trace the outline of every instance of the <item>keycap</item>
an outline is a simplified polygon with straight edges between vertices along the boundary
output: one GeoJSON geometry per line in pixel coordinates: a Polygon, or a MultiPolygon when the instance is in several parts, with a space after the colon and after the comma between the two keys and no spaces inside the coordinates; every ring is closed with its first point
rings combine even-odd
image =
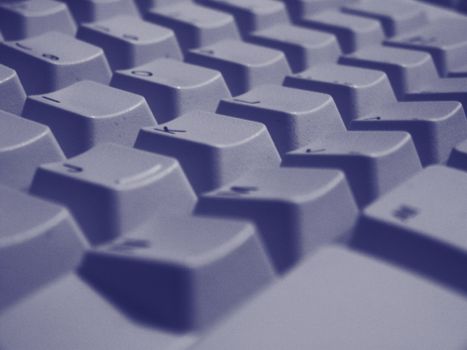
{"type": "Polygon", "coordinates": [[[158,58],[166,57],[182,60],[182,55],[174,33],[169,29],[143,21],[141,19],[131,16],[117,16],[110,19],[97,22],[83,24],[78,31],[78,38],[84,41],[86,41],[103,49],[108,60],[112,70],[123,69],[127,69],[145,64],[158,58]]]}
{"type": "Polygon", "coordinates": [[[23,40],[0,43],[0,62],[16,70],[28,95],[45,93],[65,87],[77,81],[86,79],[106,83],[110,81],[111,72],[102,49],[75,39],[70,36],[57,32],[48,32],[39,36],[23,40]]]}
{"type": "Polygon", "coordinates": [[[311,68],[303,72],[287,76],[283,84],[292,87],[326,93],[332,95],[346,124],[360,116],[363,116],[373,112],[377,108],[385,104],[396,102],[395,96],[390,83],[385,73],[375,70],[331,64],[322,64],[311,68]]]}
{"type": "Polygon", "coordinates": [[[290,73],[290,68],[284,54],[280,51],[264,47],[235,40],[224,40],[214,44],[198,49],[191,50],[187,53],[186,60],[191,63],[218,70],[221,72],[228,85],[231,92],[234,96],[245,92],[259,85],[266,84],[281,84],[286,75],[290,73]]]}
{"type": "Polygon", "coordinates": [[[138,10],[135,4],[132,0],[61,0],[67,4],[75,19],[78,23],[93,22],[110,18],[119,15],[126,15],[139,16],[138,10]]]}
{"type": "Polygon", "coordinates": [[[340,48],[336,38],[334,35],[324,32],[287,24],[279,24],[269,28],[251,33],[248,37],[248,40],[253,43],[283,51],[293,72],[299,72],[311,67],[313,64],[335,62],[340,54],[340,48]]]}
{"type": "Polygon", "coordinates": [[[298,20],[303,17],[307,17],[318,13],[325,10],[336,9],[341,6],[345,4],[354,2],[356,0],[288,0],[283,2],[285,2],[290,14],[294,20],[298,20]]]}
{"type": "Polygon", "coordinates": [[[278,272],[284,273],[308,253],[319,246],[344,237],[350,233],[356,220],[358,210],[354,201],[349,187],[343,173],[337,170],[330,169],[277,168],[273,171],[266,169],[252,170],[237,180],[221,188],[200,196],[196,212],[204,215],[239,218],[253,220],[258,228],[263,242],[274,265],[278,272]]]}
{"type": "Polygon", "coordinates": [[[449,158],[448,165],[462,170],[467,170],[467,137],[463,142],[459,143],[456,147],[453,148],[449,158]]]}
{"type": "Polygon", "coordinates": [[[467,294],[467,283],[464,272],[467,265],[467,242],[465,238],[465,228],[467,224],[465,213],[466,203],[467,175],[462,171],[442,166],[432,166],[419,173],[365,209],[362,216],[359,226],[351,243],[355,247],[372,255],[378,256],[407,268],[416,273],[426,276],[463,294],[467,294]]]}
{"type": "Polygon", "coordinates": [[[66,159],[55,138],[48,127],[40,124],[0,110],[0,183],[4,185],[18,189],[27,189],[31,182],[37,167],[42,164],[48,162],[60,161],[66,159]]]}
{"type": "Polygon", "coordinates": [[[338,110],[331,96],[324,94],[285,87],[277,85],[262,85],[234,98],[226,98],[220,101],[218,109],[219,113],[249,120],[260,122],[265,124],[277,148],[281,154],[304,146],[312,140],[324,134],[339,131],[344,131],[345,127],[338,110]]]}
{"type": "Polygon", "coordinates": [[[402,0],[393,0],[389,1],[381,0],[364,0],[362,1],[348,4],[343,7],[343,12],[350,13],[376,19],[380,21],[387,36],[393,36],[413,31],[414,30],[420,28],[428,23],[426,14],[423,10],[422,6],[414,2],[410,2],[402,0]]]}
{"type": "Polygon", "coordinates": [[[440,19],[429,24],[416,31],[401,35],[389,39],[384,42],[388,45],[418,50],[429,52],[433,58],[441,75],[446,75],[450,70],[460,66],[465,65],[465,57],[467,53],[467,41],[464,34],[467,29],[467,22],[463,19],[446,18],[440,19]]]}
{"type": "Polygon", "coordinates": [[[188,3],[193,1],[191,0],[136,0],[135,2],[139,8],[141,13],[144,13],[150,9],[160,7],[172,5],[182,3],[188,3]]]}
{"type": "Polygon", "coordinates": [[[150,327],[146,324],[134,322],[127,314],[116,308],[114,304],[103,296],[92,286],[77,275],[71,273],[50,284],[45,286],[27,298],[23,299],[0,314],[0,336],[3,350],[62,350],[65,343],[67,350],[81,350],[86,349],[90,346],[94,349],[126,349],[151,350],[155,347],[159,350],[169,350],[186,348],[196,340],[197,336],[190,334],[181,334],[154,327],[150,327]],[[16,331],[21,328],[21,332],[16,331]]]}
{"type": "Polygon", "coordinates": [[[209,112],[196,111],[188,113],[174,120],[156,127],[142,129],[134,147],[141,149],[177,158],[181,164],[194,189],[199,193],[215,189],[235,180],[250,169],[259,168],[274,168],[279,166],[281,159],[265,126],[259,123],[224,116],[209,112]]]}
{"type": "Polygon", "coordinates": [[[15,114],[20,115],[22,111],[24,103],[26,99],[26,95],[23,87],[15,71],[7,66],[0,64],[0,110],[6,111],[15,114]]]}
{"type": "Polygon", "coordinates": [[[186,3],[175,3],[169,6],[157,7],[149,9],[144,16],[146,20],[172,29],[176,34],[181,48],[185,51],[191,49],[209,45],[224,39],[239,39],[239,33],[234,18],[229,14],[190,2],[186,3]]]}
{"type": "Polygon", "coordinates": [[[345,132],[341,131],[314,138],[309,144],[295,151],[288,153],[284,158],[284,166],[324,168],[336,168],[344,171],[355,196],[357,203],[363,207],[400,183],[406,180],[421,169],[421,164],[414,144],[409,134],[404,132],[387,131],[383,132],[355,131],[345,132]]]}
{"type": "Polygon", "coordinates": [[[177,161],[171,158],[113,144],[100,144],[86,152],[62,162],[44,164],[38,168],[31,187],[32,193],[63,204],[68,207],[92,243],[100,243],[117,237],[134,229],[156,215],[167,213],[186,215],[191,211],[195,201],[195,196],[177,161]]]}
{"type": "Polygon", "coordinates": [[[205,328],[240,302],[272,281],[274,272],[252,224],[234,220],[187,217],[165,218],[156,221],[145,231],[135,233],[94,249],[87,254],[82,266],[81,272],[90,282],[141,317],[149,318],[155,323],[168,328],[181,330],[200,329],[205,328]]]}
{"type": "Polygon", "coordinates": [[[299,24],[311,28],[325,31],[333,34],[338,38],[341,48],[344,53],[349,53],[365,47],[378,45],[384,40],[384,33],[381,24],[376,20],[357,16],[345,13],[334,11],[325,11],[314,15],[303,17],[299,24]]]}
{"type": "Polygon", "coordinates": [[[446,101],[442,102],[410,102],[398,103],[386,106],[373,114],[353,120],[350,126],[352,130],[403,130],[410,133],[417,149],[421,161],[424,166],[431,164],[446,162],[452,149],[460,142],[467,138],[467,122],[463,108],[459,103],[451,101],[446,101]]]}
{"type": "Polygon", "coordinates": [[[376,46],[363,49],[348,55],[344,55],[340,57],[339,63],[365,68],[369,68],[384,71],[390,80],[398,98],[403,99],[410,93],[417,93],[429,86],[436,85],[439,80],[439,76],[435,65],[430,54],[425,52],[393,47],[381,46],[376,46]]]}
{"type": "Polygon", "coordinates": [[[57,31],[73,36],[76,32],[76,26],[71,15],[67,9],[66,5],[57,1],[45,0],[30,1],[8,2],[0,4],[0,29],[7,40],[20,40],[25,38],[39,35],[49,31],[57,31]]]}
{"type": "Polygon", "coordinates": [[[4,309],[41,286],[53,280],[78,266],[87,244],[76,223],[65,208],[42,200],[10,188],[0,185],[0,277],[1,281],[0,310],[4,309]]]}
{"type": "Polygon", "coordinates": [[[464,348],[467,341],[465,326],[467,319],[467,302],[462,296],[422,278],[406,272],[397,267],[361,254],[337,247],[323,249],[299,266],[283,279],[245,306],[202,339],[191,350],[202,350],[267,349],[272,350],[297,349],[379,349],[383,350],[442,349],[452,350],[464,348]]]}
{"type": "Polygon", "coordinates": [[[155,126],[156,122],[144,98],[138,95],[91,81],[81,81],[62,89],[49,94],[29,96],[23,112],[24,117],[49,126],[56,137],[67,157],[72,157],[86,151],[96,145],[102,143],[111,142],[129,146],[133,146],[140,128],[147,126],[155,126]]]}
{"type": "Polygon", "coordinates": [[[156,60],[147,64],[128,70],[117,71],[112,78],[111,85],[141,95],[145,97],[157,121],[161,123],[168,121],[193,110],[215,111],[219,100],[225,97],[229,97],[230,93],[222,76],[218,71],[166,58],[156,60]]]}
{"type": "Polygon", "coordinates": [[[229,13],[234,17],[241,32],[245,35],[253,31],[260,30],[280,24],[288,22],[288,17],[285,5],[281,1],[263,0],[203,0],[203,3],[209,6],[229,13]]]}

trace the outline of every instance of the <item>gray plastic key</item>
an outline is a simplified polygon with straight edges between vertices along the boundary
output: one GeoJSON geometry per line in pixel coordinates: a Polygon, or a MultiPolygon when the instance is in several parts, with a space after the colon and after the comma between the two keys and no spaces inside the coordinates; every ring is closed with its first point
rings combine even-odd
{"type": "Polygon", "coordinates": [[[327,10],[336,9],[341,6],[347,4],[352,3],[357,0],[287,0],[283,2],[285,2],[293,19],[297,21],[304,17],[305,17],[317,14],[319,12],[327,10]]]}
{"type": "Polygon", "coordinates": [[[261,168],[277,168],[281,160],[277,151],[266,128],[263,124],[238,119],[207,112],[200,111],[188,113],[167,123],[154,128],[143,128],[134,147],[173,157],[178,159],[196,192],[204,192],[215,189],[235,180],[250,169],[261,168]]]}
{"type": "Polygon", "coordinates": [[[325,169],[280,168],[273,171],[266,169],[252,170],[237,180],[217,190],[201,196],[196,211],[197,213],[238,218],[245,218],[254,220],[259,230],[264,244],[277,270],[282,273],[289,269],[303,257],[319,246],[344,237],[351,232],[357,216],[358,211],[345,177],[343,173],[337,170],[325,169]]]}
{"type": "Polygon", "coordinates": [[[439,102],[405,102],[388,105],[381,108],[373,114],[353,120],[350,127],[354,130],[402,130],[410,133],[417,149],[421,161],[424,166],[431,164],[446,162],[452,149],[460,142],[467,138],[467,120],[461,104],[453,101],[441,101],[439,102]]]}
{"type": "Polygon", "coordinates": [[[447,18],[435,21],[427,25],[416,31],[388,39],[385,43],[388,45],[424,51],[428,52],[432,55],[434,60],[441,75],[447,75],[450,70],[465,65],[465,57],[467,53],[467,40],[464,34],[467,30],[467,21],[463,18],[447,18]]]}
{"type": "Polygon", "coordinates": [[[8,67],[0,64],[0,110],[6,111],[15,114],[20,115],[22,111],[26,98],[26,94],[22,85],[15,71],[8,67]]]}
{"type": "Polygon", "coordinates": [[[345,172],[359,206],[363,207],[400,183],[406,180],[421,169],[421,164],[414,144],[409,134],[404,132],[351,131],[330,133],[316,138],[304,147],[289,153],[284,158],[284,166],[291,166],[325,168],[336,168],[345,172]]]}
{"type": "Polygon", "coordinates": [[[55,32],[49,32],[32,38],[16,41],[5,42],[0,44],[0,62],[16,70],[28,94],[36,94],[45,93],[65,87],[81,80],[92,80],[104,83],[109,83],[111,72],[102,49],[76,39],[63,33],[55,32]]]}
{"type": "Polygon", "coordinates": [[[139,94],[145,97],[158,122],[162,123],[194,110],[215,111],[221,98],[230,97],[230,93],[222,76],[218,71],[170,59],[159,59],[144,65],[128,70],[117,71],[114,75],[111,84],[116,87],[139,94]]]}
{"type": "Polygon", "coordinates": [[[158,58],[164,57],[178,59],[182,59],[182,55],[174,33],[169,29],[147,22],[133,16],[117,16],[110,19],[97,22],[83,24],[78,31],[78,38],[102,48],[105,53],[110,65],[113,70],[122,69],[126,69],[145,64],[158,58]]]}
{"type": "Polygon", "coordinates": [[[139,8],[141,13],[144,13],[153,8],[159,7],[168,6],[181,3],[188,3],[193,1],[191,0],[135,0],[136,3],[139,8]]]}
{"type": "Polygon", "coordinates": [[[221,72],[228,85],[232,95],[237,95],[245,92],[259,85],[268,84],[281,84],[286,75],[290,73],[290,68],[283,52],[276,50],[236,40],[224,40],[215,44],[198,49],[189,50],[185,59],[189,62],[218,70],[221,72]]]}
{"type": "Polygon", "coordinates": [[[340,54],[340,48],[337,40],[334,35],[324,32],[287,24],[279,24],[269,28],[251,33],[247,40],[253,43],[283,51],[293,71],[296,72],[302,71],[318,63],[324,63],[335,62],[340,54]]]}
{"type": "Polygon", "coordinates": [[[57,91],[44,95],[29,96],[22,115],[27,118],[49,126],[56,137],[67,157],[72,157],[87,150],[100,143],[111,142],[129,146],[133,146],[140,128],[148,126],[155,126],[156,122],[144,98],[134,94],[91,81],[82,81],[57,91]]]}
{"type": "Polygon", "coordinates": [[[0,110],[0,183],[12,187],[19,189],[27,189],[31,182],[37,167],[42,164],[48,162],[60,161],[65,159],[63,153],[53,135],[48,127],[6,112],[0,110]]]}
{"type": "Polygon", "coordinates": [[[324,134],[337,131],[345,131],[345,127],[335,104],[331,96],[324,94],[285,87],[277,85],[262,85],[236,97],[221,100],[218,109],[219,113],[263,123],[267,126],[269,132],[281,154],[304,146],[312,140],[324,134]]]}
{"type": "Polygon", "coordinates": [[[388,78],[384,72],[367,69],[331,64],[318,65],[300,73],[288,76],[283,83],[287,86],[326,93],[332,95],[346,124],[360,116],[364,116],[371,113],[382,105],[397,102],[388,78]]]}
{"type": "Polygon", "coordinates": [[[467,241],[465,235],[465,229],[467,225],[467,217],[465,213],[467,202],[467,174],[462,171],[442,166],[432,166],[419,173],[365,209],[358,228],[352,241],[352,245],[366,252],[396,263],[435,280],[457,290],[463,294],[467,294],[467,281],[464,273],[467,266],[467,241]]]}
{"type": "Polygon", "coordinates": [[[144,318],[150,318],[152,322],[168,328],[180,330],[205,329],[234,306],[270,282],[274,275],[273,269],[261,244],[253,225],[240,221],[190,217],[169,217],[157,220],[145,229],[94,249],[87,254],[80,272],[96,286],[123,306],[144,318]]]}
{"type": "Polygon", "coordinates": [[[67,9],[66,5],[57,1],[45,0],[37,0],[33,1],[23,1],[11,3],[0,3],[0,28],[7,40],[18,40],[38,35],[50,31],[59,31],[71,35],[76,34],[76,26],[71,15],[67,9]]]}
{"type": "Polygon", "coordinates": [[[359,2],[348,4],[342,7],[344,12],[345,12],[379,20],[382,24],[386,35],[391,36],[397,35],[409,32],[419,28],[427,24],[427,17],[422,6],[414,2],[410,2],[405,0],[364,0],[359,2]]]}
{"type": "Polygon", "coordinates": [[[189,350],[212,350],[265,349],[272,350],[335,349],[358,350],[367,349],[390,350],[411,350],[415,349],[434,350],[455,350],[464,349],[467,342],[465,327],[467,323],[467,300],[451,290],[445,289],[427,280],[406,272],[400,268],[342,248],[325,248],[299,266],[274,286],[260,295],[201,340],[189,350]]]}
{"type": "Polygon", "coordinates": [[[138,10],[133,0],[61,0],[67,4],[75,19],[78,23],[82,23],[99,21],[119,15],[126,15],[139,16],[138,10]]]}
{"type": "Polygon", "coordinates": [[[169,213],[184,215],[190,213],[194,205],[196,197],[177,161],[171,158],[113,144],[101,144],[78,156],[63,162],[46,164],[39,167],[31,187],[33,193],[66,205],[80,224],[84,232],[93,243],[100,243],[129,232],[154,216],[169,213]]]}
{"type": "Polygon", "coordinates": [[[66,209],[15,190],[0,185],[0,278],[1,282],[0,291],[0,314],[9,306],[41,286],[53,280],[78,266],[87,244],[78,227],[66,209]]]}
{"type": "Polygon", "coordinates": [[[366,47],[380,44],[384,38],[384,33],[381,24],[376,20],[345,13],[334,11],[325,11],[314,15],[302,18],[299,23],[304,26],[315,29],[326,31],[336,35],[344,53],[348,53],[366,47]]]}
{"type": "Polygon", "coordinates": [[[467,170],[467,136],[464,141],[460,143],[454,148],[453,149],[448,162],[448,165],[462,170],[467,170]]]}
{"type": "Polygon", "coordinates": [[[185,51],[191,49],[209,45],[224,39],[239,39],[239,33],[234,18],[229,14],[203,6],[189,2],[187,3],[183,2],[168,6],[158,7],[150,9],[145,15],[145,19],[149,21],[172,29],[176,34],[181,48],[185,51]]]}
{"type": "Polygon", "coordinates": [[[240,31],[245,35],[253,31],[260,30],[280,24],[285,23],[289,21],[285,5],[281,1],[263,0],[202,0],[201,2],[209,6],[229,13],[234,16],[240,31]]]}

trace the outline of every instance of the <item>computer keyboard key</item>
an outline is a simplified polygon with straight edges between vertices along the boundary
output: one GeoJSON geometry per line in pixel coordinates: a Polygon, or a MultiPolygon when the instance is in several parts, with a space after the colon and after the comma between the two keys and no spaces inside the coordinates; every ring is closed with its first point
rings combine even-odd
{"type": "Polygon", "coordinates": [[[79,264],[87,244],[77,225],[66,209],[7,187],[0,185],[0,278],[1,282],[0,307],[0,313],[7,307],[43,285],[76,268],[79,264]]]}
{"type": "Polygon", "coordinates": [[[174,33],[169,29],[143,21],[141,19],[131,16],[117,16],[110,19],[97,22],[82,24],[78,32],[78,38],[85,41],[102,48],[105,53],[110,65],[113,70],[122,69],[127,69],[144,64],[162,57],[178,59],[182,60],[182,55],[174,33]]]}
{"type": "Polygon", "coordinates": [[[133,69],[118,71],[114,74],[111,84],[112,86],[139,94],[145,97],[158,122],[163,123],[194,110],[215,111],[220,99],[231,96],[223,77],[218,71],[170,59],[162,58],[133,69]]]}
{"type": "Polygon", "coordinates": [[[148,10],[145,15],[146,20],[172,29],[176,34],[181,48],[185,51],[191,49],[209,45],[224,39],[239,39],[239,33],[234,18],[230,15],[220,11],[189,2],[187,3],[177,3],[169,6],[157,7],[148,10]]]}
{"type": "Polygon", "coordinates": [[[259,85],[268,84],[281,84],[287,74],[291,72],[284,54],[280,51],[236,40],[224,40],[215,44],[198,49],[191,50],[187,53],[186,60],[192,63],[214,69],[219,70],[222,74],[228,85],[231,92],[234,96],[245,92],[259,85]]]}
{"type": "Polygon", "coordinates": [[[87,254],[80,272],[91,282],[135,314],[168,328],[183,330],[204,329],[240,302],[273,280],[274,272],[253,225],[241,221],[188,217],[169,217],[157,220],[145,229],[94,249],[87,254]]]}
{"type": "Polygon", "coordinates": [[[76,39],[63,33],[55,32],[48,32],[38,36],[18,41],[12,41],[0,43],[0,62],[16,70],[28,95],[45,93],[60,89],[81,80],[93,80],[107,84],[110,80],[111,72],[102,49],[76,39]]]}
{"type": "Polygon", "coordinates": [[[335,349],[360,350],[364,349],[397,350],[429,349],[462,350],[467,343],[465,328],[467,321],[467,300],[460,295],[401,269],[373,258],[339,247],[323,248],[271,288],[267,290],[209,333],[189,350],[211,350],[266,349],[270,350],[335,349]]]}
{"type": "Polygon", "coordinates": [[[156,122],[144,98],[134,94],[91,81],[81,81],[63,89],[44,95],[29,96],[23,112],[24,117],[49,126],[60,144],[67,157],[72,157],[87,150],[100,143],[111,142],[129,146],[133,145],[140,129],[147,126],[155,126],[156,122]]]}
{"type": "Polygon", "coordinates": [[[0,111],[0,183],[7,186],[23,190],[28,188],[31,182],[37,167],[44,163],[64,160],[65,158],[56,140],[48,127],[25,119],[7,112],[0,111]]]}
{"type": "Polygon", "coordinates": [[[320,13],[302,18],[299,23],[304,26],[311,28],[325,31],[334,34],[338,39],[343,52],[348,53],[358,50],[364,47],[378,45],[384,40],[384,33],[381,24],[376,20],[345,13],[334,11],[325,11],[320,13]]]}
{"type": "Polygon", "coordinates": [[[419,28],[427,24],[428,20],[422,6],[418,3],[401,0],[393,0],[389,1],[385,0],[364,0],[359,2],[348,4],[342,7],[344,12],[362,16],[379,20],[381,23],[387,36],[393,36],[409,32],[419,28]]]}
{"type": "Polygon", "coordinates": [[[282,273],[289,269],[308,253],[319,246],[335,240],[345,238],[352,230],[356,220],[358,211],[344,174],[338,170],[330,169],[279,168],[274,170],[268,169],[252,170],[237,180],[221,188],[201,196],[196,209],[196,213],[225,217],[242,218],[252,220],[256,223],[263,242],[276,269],[282,273]]]}
{"type": "Polygon", "coordinates": [[[141,149],[177,158],[196,192],[200,193],[215,189],[235,180],[250,169],[261,168],[276,168],[280,165],[281,159],[264,124],[219,115],[210,112],[196,111],[184,115],[160,126],[142,129],[138,137],[135,147],[141,149]]]}
{"type": "Polygon", "coordinates": [[[455,148],[453,148],[452,152],[449,158],[448,165],[462,170],[467,170],[467,136],[466,139],[462,142],[458,144],[455,148]]]}
{"type": "Polygon", "coordinates": [[[284,2],[288,8],[291,16],[294,20],[298,21],[303,17],[307,17],[318,13],[326,10],[337,9],[345,4],[352,3],[357,0],[286,0],[284,2]]]}
{"type": "Polygon", "coordinates": [[[277,85],[262,85],[234,98],[230,98],[221,100],[218,109],[219,113],[249,120],[260,122],[265,124],[278,149],[281,154],[304,146],[312,140],[320,137],[324,134],[337,131],[345,131],[345,126],[331,96],[324,94],[285,87],[277,85]]]}
{"type": "Polygon", "coordinates": [[[340,54],[340,48],[335,35],[320,31],[287,24],[279,24],[269,28],[251,33],[247,40],[253,43],[283,51],[286,56],[290,66],[294,72],[302,71],[318,63],[324,63],[335,62],[340,54]]]}
{"type": "Polygon", "coordinates": [[[141,13],[145,14],[144,13],[153,8],[158,8],[166,6],[168,6],[181,3],[189,3],[193,1],[191,0],[135,0],[136,4],[139,8],[141,13]]]}
{"type": "Polygon", "coordinates": [[[394,37],[386,40],[386,44],[388,45],[418,50],[429,52],[433,58],[441,75],[446,76],[451,69],[467,64],[465,58],[467,54],[467,40],[464,34],[467,30],[467,21],[463,18],[456,19],[452,18],[440,19],[429,24],[416,31],[394,37]]]}
{"type": "Polygon", "coordinates": [[[384,71],[387,75],[391,82],[394,90],[400,99],[404,99],[407,93],[416,93],[424,89],[429,86],[436,85],[439,80],[439,76],[435,65],[429,53],[407,49],[384,46],[376,46],[360,50],[352,54],[341,56],[339,62],[345,64],[384,71]]]}
{"type": "Polygon", "coordinates": [[[414,144],[409,134],[404,132],[376,131],[371,132],[367,131],[333,132],[317,138],[304,147],[289,153],[284,158],[284,166],[323,168],[336,168],[344,171],[354,194],[356,200],[359,206],[363,207],[400,183],[406,180],[421,169],[421,164],[414,144]]]}
{"type": "Polygon", "coordinates": [[[467,294],[467,281],[465,277],[465,271],[467,267],[467,242],[465,235],[467,224],[465,209],[467,205],[467,174],[463,171],[441,166],[432,166],[419,173],[365,209],[360,222],[351,243],[354,247],[402,266],[452,288],[463,294],[467,294]]]}
{"type": "Polygon", "coordinates": [[[368,69],[332,64],[322,64],[311,68],[303,72],[288,76],[283,83],[287,86],[330,94],[333,98],[346,124],[361,116],[365,116],[381,106],[396,101],[396,99],[389,80],[384,72],[368,69]]]}
{"type": "Polygon", "coordinates": [[[133,0],[60,0],[67,4],[75,19],[78,23],[93,22],[104,20],[119,15],[126,15],[139,16],[138,10],[133,0]]]}
{"type": "Polygon", "coordinates": [[[190,213],[194,205],[196,197],[178,163],[175,159],[114,144],[100,144],[87,152],[63,162],[45,164],[38,168],[31,187],[32,193],[63,204],[67,206],[81,226],[91,242],[100,243],[115,238],[132,230],[154,216],[170,213],[184,215],[190,213]]]}
{"type": "Polygon", "coordinates": [[[406,95],[404,99],[411,101],[444,101],[448,100],[461,102],[465,109],[467,106],[467,92],[465,88],[467,83],[467,78],[463,77],[456,78],[444,78],[436,80],[434,83],[419,90],[406,95]]]}
{"type": "Polygon", "coordinates": [[[289,22],[285,4],[280,1],[264,0],[202,0],[203,4],[229,13],[233,15],[239,28],[243,35],[246,35],[251,32],[258,30],[260,30],[280,24],[289,22]]]}
{"type": "Polygon", "coordinates": [[[21,114],[26,98],[26,94],[22,85],[19,78],[14,70],[4,65],[0,64],[0,110],[6,111],[17,115],[21,114]]]}
{"type": "Polygon", "coordinates": [[[380,109],[377,113],[356,119],[351,124],[351,129],[356,130],[402,130],[410,133],[417,149],[421,161],[424,166],[437,163],[442,163],[446,162],[452,149],[460,142],[467,138],[467,121],[463,108],[459,103],[452,101],[442,101],[438,102],[407,102],[392,104],[380,109]]]}
{"type": "Polygon", "coordinates": [[[34,1],[4,2],[0,4],[0,29],[7,40],[18,40],[38,35],[50,31],[57,31],[72,35],[76,34],[76,26],[71,15],[67,9],[66,5],[57,1],[45,0],[36,0],[34,1]]]}

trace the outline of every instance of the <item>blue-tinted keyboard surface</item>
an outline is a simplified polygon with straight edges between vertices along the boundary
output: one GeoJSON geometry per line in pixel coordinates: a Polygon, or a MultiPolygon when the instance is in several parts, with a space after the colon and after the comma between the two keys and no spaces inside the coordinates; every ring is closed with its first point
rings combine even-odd
{"type": "Polygon", "coordinates": [[[467,0],[0,0],[0,350],[466,350],[467,344],[467,0]]]}

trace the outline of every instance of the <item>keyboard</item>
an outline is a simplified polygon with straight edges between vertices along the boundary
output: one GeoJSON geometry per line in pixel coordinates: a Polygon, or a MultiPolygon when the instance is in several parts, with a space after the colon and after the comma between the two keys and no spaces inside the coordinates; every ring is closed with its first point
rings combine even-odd
{"type": "Polygon", "coordinates": [[[465,0],[40,0],[18,1],[0,0],[0,350],[266,350],[467,350],[467,3],[465,0]]]}

